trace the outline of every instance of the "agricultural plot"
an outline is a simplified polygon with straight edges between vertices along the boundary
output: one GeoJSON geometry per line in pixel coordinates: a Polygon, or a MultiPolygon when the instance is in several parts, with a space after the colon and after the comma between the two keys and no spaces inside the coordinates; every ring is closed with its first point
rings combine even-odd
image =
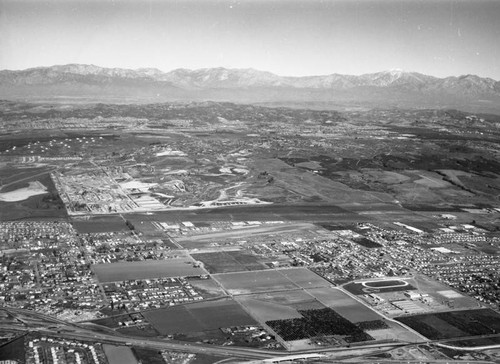
{"type": "Polygon", "coordinates": [[[208,274],[202,267],[194,267],[192,261],[187,258],[178,258],[156,261],[150,260],[134,262],[121,262],[117,263],[93,265],[92,268],[100,282],[114,282],[128,280],[148,279],[152,278],[171,277],[177,277],[196,276],[208,274]]]}
{"type": "Polygon", "coordinates": [[[409,316],[396,318],[399,321],[415,330],[429,339],[433,340],[473,336],[497,334],[500,329],[500,314],[490,309],[478,309],[476,310],[467,310],[444,312],[409,316]]]}
{"type": "Polygon", "coordinates": [[[329,287],[331,284],[323,278],[306,268],[291,268],[289,269],[283,269],[279,270],[280,273],[301,288],[329,287]]]}
{"type": "Polygon", "coordinates": [[[327,307],[333,308],[336,312],[345,318],[354,323],[367,322],[381,320],[383,317],[378,314],[361,303],[355,300],[345,293],[336,288],[318,288],[314,289],[308,289],[307,292],[327,307]]]}
{"type": "Polygon", "coordinates": [[[260,270],[268,268],[265,264],[259,262],[258,258],[252,255],[238,251],[221,251],[217,252],[204,253],[190,254],[194,259],[203,262],[205,268],[211,273],[222,273],[246,271],[260,270]]]}
{"type": "Polygon", "coordinates": [[[297,310],[303,310],[322,309],[326,307],[322,304],[304,290],[299,289],[285,292],[272,292],[248,295],[241,295],[235,299],[260,322],[264,322],[274,320],[298,318],[303,317],[297,310]]]}
{"type": "MultiPolygon", "coordinates": [[[[364,328],[366,332],[376,340],[392,340],[402,342],[413,342],[422,341],[422,337],[419,335],[409,330],[399,323],[385,320],[381,321],[386,324],[388,328],[377,327],[379,328],[372,329],[368,327],[364,328]]],[[[357,323],[358,326],[361,323],[357,323]]]]}
{"type": "Polygon", "coordinates": [[[253,296],[240,296],[235,299],[241,304],[241,305],[245,307],[247,311],[251,313],[258,321],[263,322],[275,320],[282,320],[298,318],[302,317],[295,308],[277,303],[253,298],[253,296]]]}
{"type": "Polygon", "coordinates": [[[109,215],[105,216],[96,216],[88,218],[83,219],[79,218],[73,218],[72,224],[76,230],[80,233],[94,233],[111,232],[128,231],[129,229],[124,220],[120,216],[116,215],[109,215]]]}
{"type": "Polygon", "coordinates": [[[234,295],[251,294],[261,292],[282,291],[291,290],[299,288],[298,286],[276,270],[264,270],[262,271],[257,271],[217,274],[213,275],[212,277],[219,282],[229,292],[234,295]]]}
{"type": "Polygon", "coordinates": [[[374,339],[367,334],[360,328],[341,316],[333,310],[329,308],[314,310],[304,310],[298,311],[303,317],[284,320],[277,320],[269,321],[265,322],[286,341],[291,341],[298,340],[320,336],[328,336],[337,335],[347,342],[360,342],[374,339]]]}
{"type": "Polygon", "coordinates": [[[218,301],[202,302],[186,305],[144,312],[144,317],[163,335],[185,334],[215,330],[222,328],[246,325],[255,325],[258,323],[251,317],[235,302],[231,300],[222,300],[218,301]]]}
{"type": "Polygon", "coordinates": [[[122,346],[117,346],[105,344],[104,343],[103,348],[105,353],[108,360],[109,364],[136,364],[137,360],[134,355],[130,347],[122,346]]]}
{"type": "Polygon", "coordinates": [[[371,321],[366,321],[358,322],[357,325],[360,328],[365,331],[370,330],[378,330],[385,329],[389,328],[388,324],[383,320],[375,320],[371,321]]]}
{"type": "Polygon", "coordinates": [[[491,337],[489,338],[478,338],[462,340],[452,341],[446,343],[453,346],[464,347],[471,347],[492,346],[496,346],[500,345],[500,337],[491,337]]]}

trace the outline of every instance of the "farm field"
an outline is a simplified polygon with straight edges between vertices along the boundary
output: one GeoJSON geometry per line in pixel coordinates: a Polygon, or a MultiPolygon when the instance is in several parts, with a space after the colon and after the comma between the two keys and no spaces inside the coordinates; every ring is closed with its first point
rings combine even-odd
{"type": "Polygon", "coordinates": [[[497,334],[500,330],[500,314],[490,309],[479,309],[475,310],[465,310],[416,315],[395,318],[397,320],[407,325],[421,334],[431,340],[466,337],[469,336],[497,334]]]}
{"type": "Polygon", "coordinates": [[[104,343],[103,348],[105,353],[108,360],[109,364],[136,364],[137,360],[134,355],[130,347],[122,346],[117,346],[105,344],[104,343]]]}
{"type": "Polygon", "coordinates": [[[260,300],[256,298],[252,295],[248,296],[238,296],[236,299],[248,312],[260,322],[264,323],[271,320],[280,320],[285,319],[300,318],[301,316],[296,309],[290,306],[284,305],[274,302],[264,300],[260,300]]]}
{"type": "Polygon", "coordinates": [[[449,345],[461,347],[470,347],[491,346],[496,346],[500,345],[500,337],[492,337],[488,338],[478,338],[462,340],[452,341],[448,342],[449,345]]]}
{"type": "Polygon", "coordinates": [[[105,216],[94,216],[83,219],[81,218],[73,218],[72,223],[75,229],[80,233],[92,233],[111,232],[126,231],[130,230],[123,219],[117,215],[109,215],[105,216]]]}
{"type": "Polygon", "coordinates": [[[319,287],[328,287],[332,284],[315,273],[306,268],[290,268],[288,269],[283,269],[279,270],[280,273],[301,288],[305,289],[319,287]]]}
{"type": "Polygon", "coordinates": [[[338,313],[350,321],[355,323],[369,321],[380,320],[383,318],[378,314],[361,303],[350,297],[350,296],[336,288],[316,288],[312,289],[307,289],[306,291],[327,307],[333,308],[338,313]]]}
{"type": "Polygon", "coordinates": [[[375,330],[366,330],[367,335],[368,334],[376,340],[392,340],[406,342],[417,342],[422,340],[422,337],[411,331],[410,331],[398,323],[396,322],[385,320],[385,324],[387,324],[388,328],[381,329],[375,330]]]}
{"type": "Polygon", "coordinates": [[[185,334],[216,330],[222,328],[246,325],[255,325],[258,323],[243,310],[239,304],[234,301],[225,299],[216,301],[203,302],[144,312],[143,315],[162,335],[171,335],[179,333],[185,334]]]}
{"type": "Polygon", "coordinates": [[[373,340],[373,338],[367,334],[360,328],[349,321],[330,308],[322,308],[324,309],[302,310],[299,311],[302,317],[283,320],[273,320],[265,322],[286,341],[292,341],[299,340],[321,336],[339,336],[347,343],[373,340]]]}
{"type": "Polygon", "coordinates": [[[151,260],[135,262],[124,262],[93,265],[92,267],[100,282],[112,282],[129,280],[167,277],[176,277],[195,276],[207,274],[203,268],[199,267],[193,267],[192,262],[188,257],[183,258],[178,258],[156,261],[151,260]]]}
{"type": "Polygon", "coordinates": [[[299,310],[322,309],[326,307],[304,290],[299,289],[283,292],[274,292],[260,293],[248,295],[241,295],[235,298],[238,302],[260,322],[279,319],[300,318],[299,310]]]}
{"type": "Polygon", "coordinates": [[[252,255],[238,251],[217,251],[219,252],[202,253],[190,254],[194,259],[203,262],[205,268],[211,273],[222,273],[246,271],[261,270],[268,268],[265,264],[259,262],[258,258],[252,255]]]}
{"type": "Polygon", "coordinates": [[[215,280],[219,281],[226,290],[232,294],[237,295],[249,294],[262,292],[285,291],[300,288],[277,270],[263,270],[261,271],[239,272],[233,273],[216,274],[212,276],[215,280]]]}

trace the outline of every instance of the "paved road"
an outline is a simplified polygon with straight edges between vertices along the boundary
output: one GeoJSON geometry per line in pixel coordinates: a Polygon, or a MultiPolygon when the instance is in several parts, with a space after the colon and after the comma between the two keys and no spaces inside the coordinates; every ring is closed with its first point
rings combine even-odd
{"type": "MultiPolygon", "coordinates": [[[[229,346],[225,347],[194,343],[184,343],[171,340],[123,336],[117,333],[105,333],[98,331],[94,331],[88,326],[68,323],[40,313],[13,308],[2,308],[17,318],[28,321],[25,326],[12,324],[4,328],[20,331],[36,331],[48,335],[59,337],[93,341],[118,345],[130,345],[161,350],[169,350],[229,357],[243,358],[247,360],[260,360],[292,355],[286,351],[279,351],[229,346]],[[29,322],[30,318],[45,322],[31,327],[29,322]]],[[[458,340],[454,339],[433,340],[427,340],[412,343],[400,342],[377,343],[360,345],[354,344],[350,347],[332,348],[318,348],[293,352],[293,355],[324,353],[344,353],[348,357],[350,351],[354,354],[351,358],[358,357],[361,361],[361,357],[371,354],[365,353],[356,357],[355,351],[373,350],[374,353],[400,347],[408,347],[423,344],[437,344],[458,340]]],[[[460,338],[460,340],[494,337],[500,336],[500,334],[492,334],[490,335],[476,336],[460,338]]],[[[431,361],[436,364],[442,361],[431,361]]],[[[409,360],[404,362],[420,362],[409,360]]],[[[382,359],[380,362],[389,362],[382,359]]]]}

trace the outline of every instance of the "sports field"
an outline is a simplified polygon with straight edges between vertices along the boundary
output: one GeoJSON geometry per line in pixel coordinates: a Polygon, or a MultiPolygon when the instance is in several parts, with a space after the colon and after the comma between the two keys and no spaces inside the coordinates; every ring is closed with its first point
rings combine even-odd
{"type": "Polygon", "coordinates": [[[100,282],[112,282],[128,280],[143,279],[166,277],[179,277],[203,275],[208,273],[202,267],[193,267],[192,261],[187,258],[179,258],[156,261],[151,260],[135,262],[123,262],[107,264],[101,264],[93,265],[92,269],[97,276],[100,282]]]}
{"type": "Polygon", "coordinates": [[[363,295],[371,293],[395,292],[399,291],[416,290],[413,286],[404,280],[381,280],[377,281],[357,282],[352,282],[345,285],[344,288],[351,293],[357,295],[363,295]]]}

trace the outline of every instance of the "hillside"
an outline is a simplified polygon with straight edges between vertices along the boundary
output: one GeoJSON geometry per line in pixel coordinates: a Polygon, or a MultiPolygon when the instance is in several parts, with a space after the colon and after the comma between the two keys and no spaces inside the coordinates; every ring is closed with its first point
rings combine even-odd
{"type": "Polygon", "coordinates": [[[500,113],[500,82],[491,79],[470,75],[455,77],[439,78],[414,72],[405,72],[401,70],[393,70],[357,76],[334,74],[321,76],[287,77],[252,69],[211,68],[194,70],[182,69],[165,72],[152,68],[144,68],[135,70],[115,68],[104,68],[92,65],[71,64],[59,66],[33,68],[19,71],[0,70],[0,97],[4,99],[21,99],[45,101],[54,98],[63,99],[70,98],[76,101],[88,102],[104,101],[120,103],[186,100],[207,100],[292,105],[328,108],[351,107],[422,107],[457,108],[467,111],[500,113]]]}

